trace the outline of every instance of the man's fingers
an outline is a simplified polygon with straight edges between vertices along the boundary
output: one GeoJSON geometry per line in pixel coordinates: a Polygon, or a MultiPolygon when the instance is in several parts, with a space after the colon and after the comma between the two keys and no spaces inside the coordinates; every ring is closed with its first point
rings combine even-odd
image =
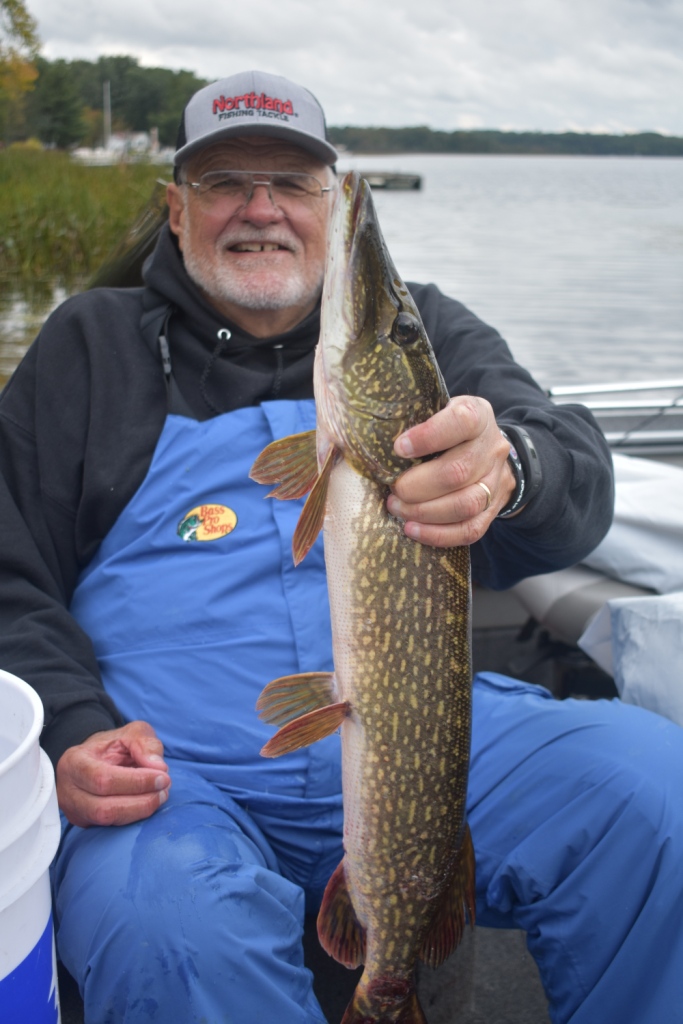
{"type": "Polygon", "coordinates": [[[133,740],[130,745],[130,750],[135,763],[143,767],[168,769],[163,757],[163,745],[157,737],[153,736],[133,740]]]}
{"type": "Polygon", "coordinates": [[[439,457],[412,467],[399,476],[392,486],[393,493],[405,503],[427,502],[458,491],[468,483],[468,477],[471,471],[469,459],[462,457],[456,448],[445,452],[439,457]]]}
{"type": "MultiPolygon", "coordinates": [[[[447,407],[407,433],[412,437],[416,431],[422,431],[421,438],[431,445],[437,442],[443,446],[440,454],[408,469],[394,481],[388,503],[389,512],[406,521],[436,525],[451,523],[456,524],[485,515],[476,525],[489,525],[495,516],[507,503],[517,483],[507,461],[509,445],[498,428],[490,405],[481,399],[459,398],[451,400],[447,407]]],[[[394,446],[400,450],[401,437],[394,446]]]]}
{"type": "Polygon", "coordinates": [[[449,492],[442,496],[431,500],[412,503],[401,501],[397,494],[390,494],[387,500],[387,508],[392,515],[405,521],[411,520],[420,523],[429,523],[435,525],[458,523],[468,520],[487,512],[493,501],[484,489],[476,483],[454,492],[449,492]]]}
{"type": "Polygon", "coordinates": [[[163,747],[151,726],[143,722],[134,722],[120,728],[91,735],[83,743],[68,749],[59,760],[56,771],[58,801],[61,809],[72,823],[81,826],[126,824],[151,815],[167,799],[171,780],[162,756],[163,747]]]}
{"type": "Polygon", "coordinates": [[[489,502],[489,497],[484,488],[473,485],[455,494],[450,494],[438,500],[416,505],[402,505],[394,496],[390,496],[387,503],[390,512],[404,520],[404,532],[408,537],[425,545],[443,548],[472,545],[483,537],[497,512],[497,506],[489,502]]]}
{"type": "Polygon", "coordinates": [[[428,546],[440,548],[446,548],[472,545],[483,537],[490,524],[489,515],[455,524],[438,525],[424,524],[411,521],[405,523],[404,530],[405,534],[413,540],[428,546]]]}
{"type": "Polygon", "coordinates": [[[67,751],[57,765],[57,789],[60,807],[71,822],[82,827],[126,824],[151,815],[167,800],[171,780],[167,773],[141,768],[117,766],[99,760],[81,746],[67,751]]]}
{"type": "Polygon", "coordinates": [[[84,752],[75,757],[71,770],[71,777],[80,789],[97,796],[132,795],[158,792],[167,788],[170,784],[170,778],[167,773],[152,769],[133,767],[123,767],[100,761],[84,752]]]}
{"type": "Polygon", "coordinates": [[[110,764],[132,766],[136,765],[166,770],[167,766],[163,756],[163,745],[150,724],[143,721],[133,721],[118,729],[93,734],[78,748],[91,751],[94,756],[110,764]]]}
{"type": "Polygon", "coordinates": [[[398,437],[394,446],[397,454],[411,458],[417,458],[444,451],[478,436],[485,427],[489,415],[490,405],[483,400],[472,396],[460,396],[450,400],[447,406],[423,422],[413,427],[398,437]]]}
{"type": "Polygon", "coordinates": [[[151,816],[168,798],[168,789],[158,792],[126,797],[96,797],[81,791],[72,792],[66,806],[61,807],[71,823],[80,827],[101,826],[105,827],[128,824],[151,816]]]}

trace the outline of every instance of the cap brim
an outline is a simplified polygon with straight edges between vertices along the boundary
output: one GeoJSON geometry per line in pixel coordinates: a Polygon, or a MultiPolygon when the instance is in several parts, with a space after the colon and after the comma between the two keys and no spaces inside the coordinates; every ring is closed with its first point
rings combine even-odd
{"type": "Polygon", "coordinates": [[[329,143],[315,136],[288,126],[261,123],[252,125],[241,125],[222,126],[213,132],[205,134],[199,139],[187,144],[176,151],[173,162],[176,167],[185,162],[188,158],[214,144],[232,137],[251,135],[269,136],[287,141],[308,151],[325,164],[331,166],[337,162],[338,154],[335,148],[329,143]]]}

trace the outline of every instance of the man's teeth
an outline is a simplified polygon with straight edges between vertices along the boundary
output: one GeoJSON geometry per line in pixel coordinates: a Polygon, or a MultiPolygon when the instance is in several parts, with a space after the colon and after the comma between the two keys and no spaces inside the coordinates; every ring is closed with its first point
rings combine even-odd
{"type": "Polygon", "coordinates": [[[263,252],[278,251],[281,247],[276,243],[266,243],[245,242],[241,243],[238,243],[233,247],[233,251],[242,252],[263,252]]]}

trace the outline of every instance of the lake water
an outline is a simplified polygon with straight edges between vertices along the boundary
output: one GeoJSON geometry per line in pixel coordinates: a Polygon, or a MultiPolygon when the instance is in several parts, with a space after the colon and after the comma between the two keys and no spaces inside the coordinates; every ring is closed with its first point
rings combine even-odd
{"type": "MultiPolygon", "coordinates": [[[[500,330],[517,357],[543,385],[651,380],[683,373],[683,159],[508,157],[408,155],[400,157],[356,157],[343,160],[340,167],[416,172],[423,176],[422,191],[374,193],[385,236],[400,273],[408,280],[433,281],[500,330]]],[[[19,296],[6,287],[0,311],[0,374],[13,366],[51,305],[63,294],[19,296]]]]}

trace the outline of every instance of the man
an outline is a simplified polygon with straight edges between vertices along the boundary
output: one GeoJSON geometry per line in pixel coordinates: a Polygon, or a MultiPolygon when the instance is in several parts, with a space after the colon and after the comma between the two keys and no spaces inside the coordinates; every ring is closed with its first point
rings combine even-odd
{"type": "MultiPolygon", "coordinates": [[[[276,76],[250,71],[197,92],[184,112],[168,200],[171,214],[139,289],[103,289],[72,298],[53,314],[1,398],[3,484],[2,666],[34,684],[46,706],[44,745],[54,762],[65,829],[53,876],[59,954],[82,988],[88,1021],[310,1022],[323,1020],[301,955],[303,908],[315,909],[343,850],[338,736],[274,761],[258,757],[272,730],[258,721],[253,704],[263,685],[276,675],[331,668],[329,620],[320,542],[295,571],[288,552],[300,502],[263,502],[264,489],[247,478],[253,459],[272,438],[313,427],[312,366],[336,153],[326,139],[323,112],[308,90],[276,76]]],[[[476,852],[479,922],[525,928],[541,970],[554,1020],[578,1023],[683,1020],[680,915],[683,832],[677,789],[683,766],[683,733],[669,722],[619,703],[554,702],[545,691],[487,672],[475,682],[472,766],[468,810],[476,852]]],[[[412,289],[453,397],[449,407],[395,442],[402,455],[442,454],[409,470],[397,481],[388,505],[414,540],[438,546],[471,543],[474,578],[494,588],[574,562],[596,545],[611,521],[609,453],[590,415],[579,407],[554,408],[493,331],[432,285],[412,289]],[[499,424],[525,449],[515,459],[499,424]]]]}

